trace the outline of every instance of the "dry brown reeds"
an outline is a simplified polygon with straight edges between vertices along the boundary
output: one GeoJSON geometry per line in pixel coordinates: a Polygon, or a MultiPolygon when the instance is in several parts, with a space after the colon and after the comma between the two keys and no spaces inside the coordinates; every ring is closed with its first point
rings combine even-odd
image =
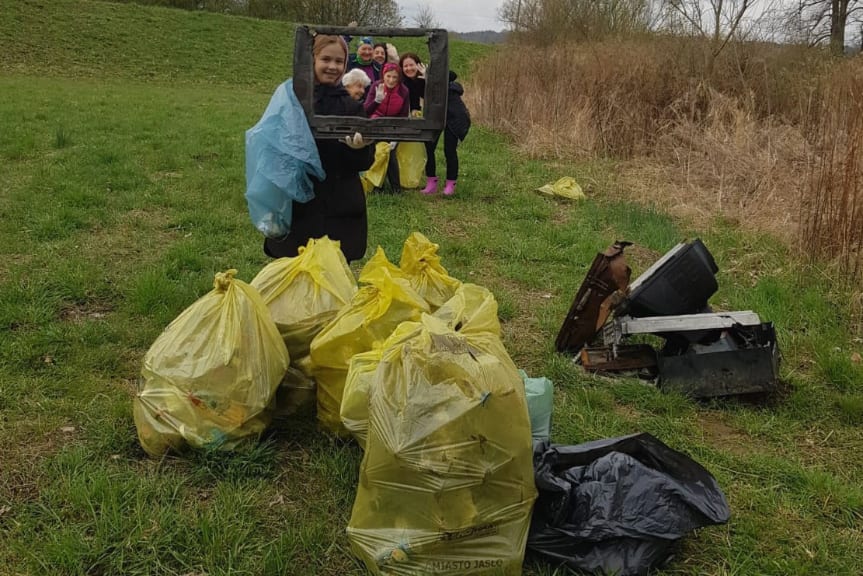
{"type": "Polygon", "coordinates": [[[840,66],[824,53],[802,47],[733,42],[708,69],[707,44],[695,38],[658,37],[542,47],[512,46],[481,62],[472,75],[469,105],[478,121],[510,135],[518,148],[527,156],[560,158],[609,157],[620,161],[620,186],[624,194],[707,220],[718,215],[761,230],[767,230],[792,243],[802,237],[805,246],[818,255],[840,254],[847,274],[861,274],[860,256],[863,239],[863,198],[859,189],[863,149],[863,59],[840,66]]]}
{"type": "Polygon", "coordinates": [[[758,119],[770,117],[798,126],[808,125],[819,94],[816,82],[829,64],[816,53],[761,44],[731,45],[717,61],[706,78],[709,46],[698,39],[669,37],[645,39],[557,45],[546,48],[511,46],[482,61],[473,74],[471,102],[480,122],[517,136],[523,151],[537,155],[558,155],[589,154],[626,158],[652,153],[656,140],[681,120],[700,122],[708,118],[716,95],[735,101],[744,111],[758,119]]]}
{"type": "Polygon", "coordinates": [[[831,76],[821,108],[821,120],[814,144],[818,152],[817,159],[812,166],[801,208],[802,232],[801,237],[802,245],[811,256],[838,259],[845,274],[850,281],[863,280],[863,62],[850,62],[838,67],[831,76]]]}
{"type": "Polygon", "coordinates": [[[671,211],[705,223],[716,216],[737,222],[745,228],[768,231],[788,241],[793,241],[799,214],[800,186],[804,180],[811,153],[802,129],[769,118],[761,119],[738,100],[710,90],[707,111],[702,119],[681,118],[674,122],[658,137],[653,153],[624,163],[621,172],[621,181],[625,188],[647,200],[662,204],[671,211]]]}

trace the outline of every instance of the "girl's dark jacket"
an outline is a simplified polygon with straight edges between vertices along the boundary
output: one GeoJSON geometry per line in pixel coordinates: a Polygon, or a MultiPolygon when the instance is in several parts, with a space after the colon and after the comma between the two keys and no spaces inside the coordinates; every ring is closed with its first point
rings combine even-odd
{"type": "MultiPolygon", "coordinates": [[[[327,178],[319,182],[313,178],[315,197],[307,203],[293,202],[291,232],[282,239],[265,239],[264,252],[273,258],[297,256],[299,246],[305,246],[310,238],[318,238],[328,235],[330,239],[340,241],[342,251],[348,261],[359,260],[365,255],[367,240],[367,218],[365,196],[358,173],[369,169],[374,159],[374,147],[370,145],[356,151],[339,140],[319,140],[315,141],[327,178]]],[[[316,85],[314,95],[314,109],[316,115],[365,116],[362,103],[353,100],[342,86],[316,85]]]]}
{"type": "Polygon", "coordinates": [[[461,84],[456,82],[457,76],[455,72],[449,71],[449,84],[446,119],[446,129],[450,131],[461,141],[465,140],[471,125],[471,120],[469,112],[466,106],[462,100],[464,90],[461,84]]]}
{"type": "Polygon", "coordinates": [[[422,110],[421,101],[425,96],[426,80],[423,78],[414,78],[404,77],[402,84],[408,89],[410,102],[410,111],[422,110]]]}

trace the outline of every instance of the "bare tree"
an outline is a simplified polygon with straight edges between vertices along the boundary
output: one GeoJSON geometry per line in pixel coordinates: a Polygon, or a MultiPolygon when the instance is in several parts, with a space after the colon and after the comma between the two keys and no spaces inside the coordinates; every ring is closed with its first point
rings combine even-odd
{"type": "Polygon", "coordinates": [[[802,41],[812,46],[828,42],[833,53],[841,55],[844,51],[846,30],[850,24],[855,23],[863,24],[863,3],[859,0],[798,0],[788,14],[789,28],[793,31],[795,40],[802,41]]]}
{"type": "Polygon", "coordinates": [[[578,41],[643,32],[651,28],[655,11],[653,10],[654,0],[504,0],[497,17],[513,31],[527,33],[538,39],[550,41],[562,38],[578,41]]]}
{"type": "Polygon", "coordinates": [[[738,38],[747,30],[744,26],[745,18],[752,13],[754,7],[760,4],[762,0],[664,0],[665,18],[664,26],[674,32],[694,34],[710,40],[710,49],[706,66],[706,73],[708,77],[712,74],[716,59],[732,39],[738,38]]]}
{"type": "Polygon", "coordinates": [[[441,24],[429,3],[423,3],[418,6],[416,14],[412,18],[413,24],[418,28],[440,28],[441,24]]]}

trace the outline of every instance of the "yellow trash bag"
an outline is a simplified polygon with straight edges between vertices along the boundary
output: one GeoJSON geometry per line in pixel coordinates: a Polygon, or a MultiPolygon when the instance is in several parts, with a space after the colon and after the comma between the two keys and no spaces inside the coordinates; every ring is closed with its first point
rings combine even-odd
{"type": "Polygon", "coordinates": [[[418,232],[413,232],[404,243],[400,261],[400,268],[411,283],[412,287],[429,303],[431,310],[435,310],[452,297],[460,285],[460,281],[448,275],[447,270],[441,265],[438,253],[439,245],[430,241],[422,234],[418,232]]]}
{"type": "Polygon", "coordinates": [[[370,390],[374,383],[375,374],[383,353],[382,343],[375,344],[372,350],[354,355],[350,361],[340,411],[340,417],[344,426],[358,442],[361,447],[365,450],[368,426],[368,399],[370,390]]]}
{"type": "Polygon", "coordinates": [[[531,431],[523,384],[519,374],[498,337],[485,331],[469,334],[452,330],[444,321],[424,313],[420,322],[404,322],[385,343],[370,392],[368,434],[356,498],[347,530],[351,548],[373,574],[408,575],[520,574],[533,504],[536,497],[533,472],[531,431]]]}
{"type": "Polygon", "coordinates": [[[300,247],[298,256],[291,258],[279,258],[266,265],[252,281],[251,285],[259,291],[284,339],[292,359],[296,360],[307,355],[312,340],[336,315],[341,308],[348,304],[358,289],[356,281],[340,248],[340,243],[325,236],[319,239],[310,239],[306,246],[300,247]]]}
{"type": "Polygon", "coordinates": [[[333,321],[318,334],[311,344],[312,371],[317,384],[317,416],[322,427],[341,436],[348,434],[340,420],[340,410],[347,371],[352,357],[356,354],[371,350],[375,342],[386,339],[400,323],[406,320],[417,320],[422,312],[429,312],[428,305],[410,286],[407,280],[393,277],[387,267],[370,261],[361,272],[360,280],[369,284],[361,287],[349,305],[342,309],[333,321]]]}
{"type": "Polygon", "coordinates": [[[360,174],[362,184],[366,195],[376,188],[381,187],[386,176],[390,153],[390,147],[388,142],[377,142],[375,149],[375,157],[372,166],[366,171],[360,174]]]}
{"type": "MultiPolygon", "coordinates": [[[[375,344],[373,350],[353,356],[347,374],[340,414],[343,425],[365,450],[368,427],[368,408],[370,391],[377,381],[376,370],[381,360],[384,346],[389,347],[399,342],[401,325],[382,345],[375,344]]],[[[497,314],[497,303],[492,293],[486,288],[473,284],[462,284],[453,297],[432,315],[441,320],[450,328],[464,334],[475,334],[483,332],[499,338],[501,334],[500,325],[497,314]]]]}
{"type": "Polygon", "coordinates": [[[314,381],[297,366],[308,356],[311,341],[336,315],[339,310],[348,304],[357,290],[357,284],[340,248],[340,243],[325,236],[320,239],[311,239],[305,247],[300,247],[298,257],[274,259],[250,282],[261,294],[285,342],[292,360],[292,365],[279,387],[275,405],[276,414],[282,416],[293,413],[306,401],[314,398],[314,381]]]}
{"type": "Polygon", "coordinates": [[[401,268],[390,262],[387,257],[385,252],[381,246],[378,246],[374,254],[366,263],[360,273],[359,278],[359,283],[370,283],[372,278],[376,276],[381,269],[385,269],[393,278],[406,278],[401,268]]]}
{"type": "Polygon", "coordinates": [[[396,148],[396,157],[399,167],[400,183],[403,188],[412,189],[418,188],[421,186],[425,172],[427,157],[425,144],[421,142],[400,142],[396,148]]]}
{"type": "Polygon", "coordinates": [[[492,292],[485,287],[474,284],[467,283],[461,285],[452,298],[442,305],[433,315],[447,324],[450,328],[458,331],[463,334],[469,334],[488,333],[501,338],[501,329],[498,314],[498,305],[492,292]]]}
{"type": "Polygon", "coordinates": [[[579,200],[585,199],[586,197],[580,185],[571,177],[563,177],[555,182],[541,186],[537,191],[547,195],[579,200]]]}
{"type": "Polygon", "coordinates": [[[134,419],[142,446],[151,456],[158,457],[169,449],[180,450],[184,447],[234,449],[244,442],[257,439],[269,421],[268,406],[289,365],[289,354],[261,296],[249,285],[233,278],[236,269],[215,275],[214,289],[187,308],[159,336],[145,355],[137,395],[133,402],[134,419]]]}

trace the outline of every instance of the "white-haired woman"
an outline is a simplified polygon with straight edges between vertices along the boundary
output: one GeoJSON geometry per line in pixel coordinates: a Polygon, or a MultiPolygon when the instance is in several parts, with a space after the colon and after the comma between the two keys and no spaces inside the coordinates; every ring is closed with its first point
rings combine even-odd
{"type": "Polygon", "coordinates": [[[362,102],[365,98],[367,89],[371,82],[366,72],[359,68],[355,68],[347,72],[342,78],[342,84],[353,99],[362,102]]]}

